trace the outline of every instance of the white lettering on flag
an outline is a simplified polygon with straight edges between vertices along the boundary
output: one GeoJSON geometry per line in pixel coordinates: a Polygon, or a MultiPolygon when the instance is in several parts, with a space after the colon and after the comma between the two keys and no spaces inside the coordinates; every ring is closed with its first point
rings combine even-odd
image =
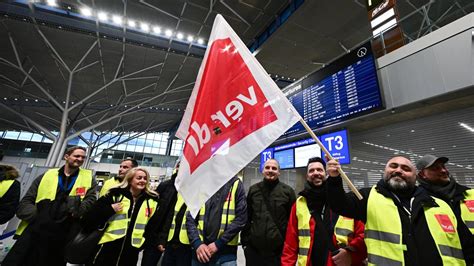
{"type": "Polygon", "coordinates": [[[288,100],[221,15],[217,15],[214,23],[206,52],[200,68],[196,82],[184,115],[176,135],[185,142],[183,157],[175,184],[176,188],[183,197],[192,215],[196,216],[201,206],[221,187],[234,176],[263,150],[273,142],[301,118],[288,100]]]}

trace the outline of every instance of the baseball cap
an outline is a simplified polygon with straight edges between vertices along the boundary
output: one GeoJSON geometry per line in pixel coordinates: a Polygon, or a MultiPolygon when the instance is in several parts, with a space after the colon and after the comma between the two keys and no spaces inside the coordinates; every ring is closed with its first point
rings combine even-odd
{"type": "Polygon", "coordinates": [[[433,155],[429,154],[427,154],[420,158],[416,164],[416,167],[418,171],[420,171],[431,166],[432,165],[437,161],[442,161],[440,162],[446,163],[449,159],[446,157],[437,157],[433,155]]]}

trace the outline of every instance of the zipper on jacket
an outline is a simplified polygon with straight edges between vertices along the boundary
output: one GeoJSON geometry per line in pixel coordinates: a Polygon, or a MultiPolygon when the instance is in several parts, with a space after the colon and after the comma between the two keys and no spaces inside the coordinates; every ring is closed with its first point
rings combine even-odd
{"type": "MultiPolygon", "coordinates": [[[[116,263],[116,266],[118,266],[120,261],[123,250],[125,244],[128,231],[130,220],[131,222],[131,218],[133,215],[134,208],[135,206],[135,202],[133,202],[132,205],[130,218],[129,218],[126,230],[126,234],[123,241],[119,254],[118,259],[116,263]]],[[[131,237],[132,239],[132,236],[131,237]]]]}

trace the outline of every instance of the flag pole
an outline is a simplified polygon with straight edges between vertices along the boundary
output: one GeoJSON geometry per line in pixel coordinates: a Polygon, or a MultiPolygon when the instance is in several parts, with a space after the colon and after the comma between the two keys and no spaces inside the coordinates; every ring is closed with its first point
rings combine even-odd
{"type": "MultiPolygon", "coordinates": [[[[317,143],[324,152],[329,158],[330,160],[334,159],[327,149],[324,146],[311,129],[304,120],[302,117],[299,121],[304,126],[306,130],[317,143]]],[[[360,200],[364,199],[357,189],[350,180],[342,169],[342,168],[338,167],[338,172],[354,194],[356,195],[359,200],[360,200]]]]}

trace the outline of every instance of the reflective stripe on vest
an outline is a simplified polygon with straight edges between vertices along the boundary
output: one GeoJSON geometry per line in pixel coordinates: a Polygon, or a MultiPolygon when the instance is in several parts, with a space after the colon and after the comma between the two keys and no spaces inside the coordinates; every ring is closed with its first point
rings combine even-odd
{"type": "MultiPolygon", "coordinates": [[[[35,201],[37,203],[43,200],[48,200],[52,201],[55,199],[59,181],[58,178],[59,178],[58,174],[59,168],[54,168],[46,171],[43,176],[38,187],[37,195],[35,201]]],[[[87,169],[80,168],[78,175],[74,184],[69,194],[69,196],[73,197],[77,195],[77,192],[80,192],[80,197],[81,201],[83,200],[88,191],[91,187],[92,183],[92,171],[87,169]]],[[[16,231],[16,235],[21,235],[28,225],[27,222],[22,220],[19,225],[16,231]]]]}
{"type": "Polygon", "coordinates": [[[106,180],[103,185],[100,191],[99,196],[100,197],[104,196],[110,189],[111,188],[119,184],[120,182],[121,181],[114,179],[116,178],[111,178],[107,180],[106,180]]]}
{"type": "MultiPolygon", "coordinates": [[[[236,199],[235,197],[237,189],[239,185],[239,178],[233,184],[229,192],[223,205],[221,220],[221,224],[219,229],[218,238],[221,237],[225,230],[226,226],[232,222],[235,218],[235,211],[236,199]]],[[[200,210],[198,216],[198,227],[199,235],[202,242],[204,240],[202,231],[204,227],[205,204],[200,210]]],[[[237,246],[239,241],[239,234],[237,234],[232,240],[227,243],[227,245],[232,245],[237,246]]]]}
{"type": "Polygon", "coordinates": [[[404,265],[404,256],[403,251],[406,250],[406,246],[402,242],[402,227],[397,207],[393,202],[393,200],[384,196],[377,192],[374,185],[370,192],[367,205],[367,220],[365,226],[365,239],[364,237],[368,252],[368,262],[372,265],[379,265],[383,264],[390,265],[404,265]]]}
{"type": "Polygon", "coordinates": [[[310,225],[311,215],[307,206],[307,203],[305,197],[299,196],[296,202],[296,213],[298,224],[298,255],[297,266],[306,266],[307,264],[310,246],[312,239],[310,229],[310,225]]]}
{"type": "Polygon", "coordinates": [[[143,202],[138,213],[138,215],[134,225],[131,237],[132,237],[132,246],[139,248],[142,246],[145,241],[144,234],[146,226],[153,215],[156,211],[158,203],[154,200],[146,199],[147,202],[143,202]]]}
{"type": "Polygon", "coordinates": [[[345,247],[348,245],[349,241],[349,237],[352,237],[354,228],[354,219],[346,217],[339,215],[339,217],[335,225],[334,229],[338,246],[341,247],[345,247]]]}
{"type": "MultiPolygon", "coordinates": [[[[367,219],[365,227],[365,242],[367,246],[369,265],[405,265],[404,258],[404,252],[407,248],[403,243],[401,222],[397,207],[391,198],[386,197],[376,191],[375,186],[373,186],[369,195],[367,209],[367,219]]],[[[462,258],[462,252],[458,235],[456,232],[446,232],[442,230],[441,225],[436,217],[440,215],[448,218],[454,226],[451,230],[455,230],[457,222],[451,208],[444,202],[435,198],[435,200],[439,207],[428,207],[424,208],[425,217],[432,236],[438,249],[439,253],[444,265],[465,265],[464,261],[462,258]]]]}
{"type": "MultiPolygon", "coordinates": [[[[110,218],[108,222],[108,226],[104,234],[99,242],[101,244],[113,241],[125,237],[127,232],[129,220],[128,215],[129,208],[131,203],[129,199],[124,197],[121,202],[123,207],[121,211],[115,214],[110,218]]],[[[149,220],[153,215],[156,212],[157,202],[153,200],[147,200],[148,204],[144,201],[141,206],[138,212],[131,236],[131,243],[133,247],[140,248],[143,244],[145,242],[145,238],[143,236],[146,226],[149,220]],[[147,210],[148,206],[151,209],[147,210]]]]}
{"type": "Polygon", "coordinates": [[[470,189],[470,190],[465,191],[465,196],[464,200],[460,202],[461,216],[461,217],[463,221],[469,229],[472,235],[473,234],[474,236],[474,189],[470,189]]]}
{"type": "Polygon", "coordinates": [[[12,185],[13,184],[15,180],[4,180],[0,182],[0,198],[2,198],[6,193],[12,185]]]}
{"type": "MultiPolygon", "coordinates": [[[[174,214],[172,222],[168,236],[168,241],[172,241],[171,240],[174,235],[176,226],[176,216],[181,209],[185,203],[184,200],[180,194],[178,193],[177,201],[174,210],[174,214]]],[[[186,210],[182,219],[182,221],[179,234],[179,241],[183,244],[190,244],[187,233],[186,224],[186,216],[189,211],[186,210]]]]}
{"type": "Polygon", "coordinates": [[[120,212],[116,212],[108,221],[108,225],[104,234],[100,240],[98,244],[102,244],[108,242],[109,242],[125,237],[128,226],[129,220],[128,213],[131,203],[130,199],[123,197],[121,201],[122,205],[122,209],[120,212]]]}
{"type": "Polygon", "coordinates": [[[440,207],[424,207],[425,216],[427,221],[428,227],[434,240],[442,259],[443,265],[466,265],[465,263],[461,245],[457,229],[457,220],[451,208],[447,203],[440,199],[432,197],[439,206],[440,207]]]}

